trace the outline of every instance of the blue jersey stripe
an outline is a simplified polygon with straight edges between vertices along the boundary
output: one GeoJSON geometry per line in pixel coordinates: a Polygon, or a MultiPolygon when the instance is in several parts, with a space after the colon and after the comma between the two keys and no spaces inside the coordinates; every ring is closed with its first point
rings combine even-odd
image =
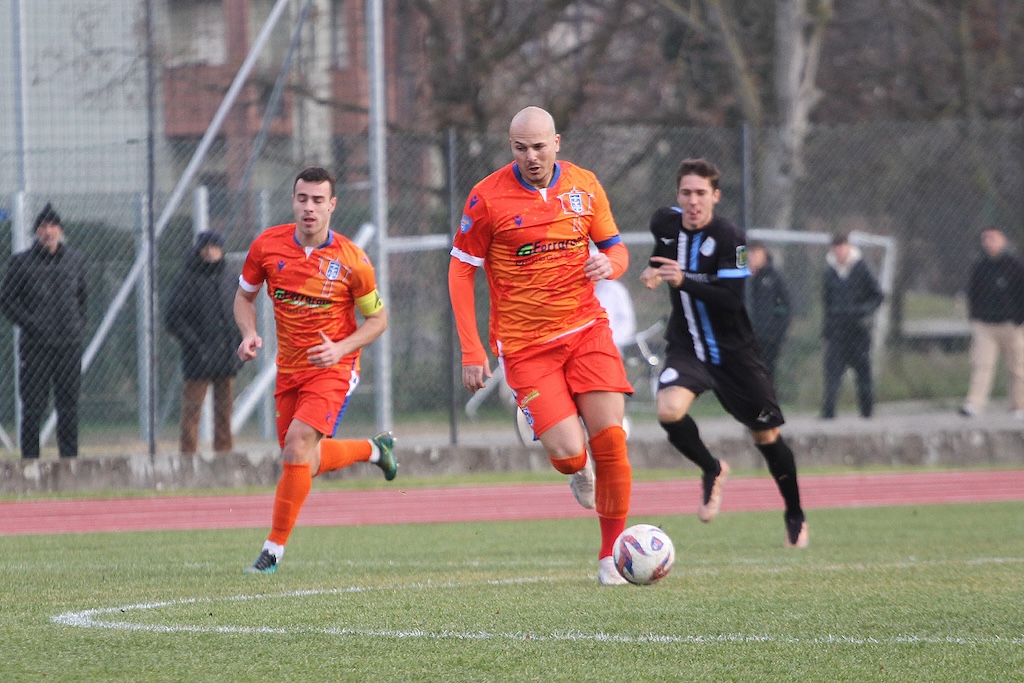
{"type": "Polygon", "coordinates": [[[608,239],[599,242],[595,242],[597,248],[601,250],[609,248],[614,245],[621,243],[621,239],[620,235],[616,235],[608,239]]]}
{"type": "Polygon", "coordinates": [[[713,329],[711,323],[705,303],[696,299],[697,308],[704,334],[704,338],[709,354],[712,365],[721,365],[721,359],[720,349],[713,329]]]}
{"type": "Polygon", "coordinates": [[[717,277],[724,279],[731,279],[746,278],[752,276],[748,268],[738,268],[736,269],[722,269],[717,272],[717,277]]]}
{"type": "Polygon", "coordinates": [[[694,272],[698,272],[700,249],[703,240],[703,236],[695,236],[691,241],[690,245],[689,262],[687,265],[687,270],[694,272]]]}

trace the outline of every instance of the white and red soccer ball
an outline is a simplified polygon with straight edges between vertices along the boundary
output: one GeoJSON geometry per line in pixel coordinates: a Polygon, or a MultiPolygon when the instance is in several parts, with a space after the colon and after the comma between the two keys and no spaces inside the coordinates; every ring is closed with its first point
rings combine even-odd
{"type": "Polygon", "coordinates": [[[620,575],[632,584],[647,585],[657,582],[669,573],[675,558],[674,546],[670,538],[661,528],[648,524],[638,524],[626,528],[617,538],[613,547],[613,560],[620,575]]]}

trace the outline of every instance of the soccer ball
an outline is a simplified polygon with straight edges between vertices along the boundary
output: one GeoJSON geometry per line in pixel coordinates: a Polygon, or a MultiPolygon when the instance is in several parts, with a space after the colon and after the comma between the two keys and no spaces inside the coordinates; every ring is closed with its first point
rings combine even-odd
{"type": "Polygon", "coordinates": [[[637,524],[626,529],[618,536],[613,547],[613,559],[616,567],[621,576],[631,583],[639,585],[647,585],[657,582],[670,572],[675,556],[674,546],[670,538],[661,528],[648,524],[637,524]]]}

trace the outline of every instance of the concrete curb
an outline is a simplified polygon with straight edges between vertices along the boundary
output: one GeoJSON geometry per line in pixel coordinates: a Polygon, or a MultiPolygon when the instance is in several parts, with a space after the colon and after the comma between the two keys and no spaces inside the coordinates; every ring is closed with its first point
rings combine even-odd
{"type": "MultiPolygon", "coordinates": [[[[932,416],[925,418],[896,417],[874,420],[797,420],[784,429],[785,438],[796,454],[799,467],[824,466],[861,467],[876,466],[973,467],[996,466],[1024,466],[1024,430],[1019,422],[1005,420],[957,421],[955,416],[932,416]]],[[[176,453],[158,454],[156,458],[140,454],[68,459],[16,460],[0,461],[0,495],[20,495],[37,493],[124,490],[230,489],[246,486],[274,486],[282,469],[276,447],[262,444],[231,453],[184,455],[176,453]]],[[[428,438],[399,438],[396,452],[401,464],[399,479],[486,472],[550,472],[551,465],[539,446],[522,446],[509,434],[489,437],[486,445],[470,437],[467,445],[447,445],[428,438]]],[[[707,420],[701,431],[710,450],[737,468],[764,468],[763,459],[743,430],[730,421],[707,420]]],[[[694,468],[670,446],[657,424],[634,428],[630,438],[630,460],[636,469],[694,468]]],[[[325,476],[329,479],[380,478],[376,467],[359,464],[325,476]]]]}

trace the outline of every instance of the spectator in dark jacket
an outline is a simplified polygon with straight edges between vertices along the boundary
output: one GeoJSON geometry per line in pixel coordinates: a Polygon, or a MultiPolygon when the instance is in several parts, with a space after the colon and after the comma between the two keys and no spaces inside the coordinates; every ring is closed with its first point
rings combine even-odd
{"type": "Polygon", "coordinates": [[[165,314],[165,325],[180,343],[183,384],[180,437],[181,453],[194,453],[197,449],[198,426],[202,407],[209,385],[213,385],[214,411],[214,452],[232,451],[231,415],[233,410],[234,379],[241,364],[236,351],[242,339],[234,322],[232,307],[235,285],[226,275],[222,237],[216,233],[204,232],[197,235],[194,248],[173,286],[165,314]]]}
{"type": "Polygon", "coordinates": [[[964,416],[973,416],[985,410],[992,389],[996,362],[1001,353],[1009,372],[1010,410],[1015,417],[1024,418],[1024,302],[1024,263],[1010,251],[1006,235],[996,227],[988,227],[982,231],[980,238],[982,253],[971,269],[967,290],[968,314],[971,324],[972,336],[970,356],[971,374],[969,389],[960,411],[964,416]]]}
{"type": "Polygon", "coordinates": [[[752,274],[746,286],[747,306],[755,336],[762,352],[762,357],[774,383],[777,363],[790,323],[790,302],[787,284],[782,274],[774,267],[771,254],[763,244],[753,243],[747,247],[748,266],[752,274]]]}
{"type": "Polygon", "coordinates": [[[884,297],[876,278],[863,258],[860,250],[851,244],[844,233],[833,238],[823,279],[823,326],[821,336],[824,342],[824,395],[821,416],[827,419],[834,418],[837,399],[846,368],[852,368],[855,375],[859,413],[865,418],[872,416],[874,399],[870,352],[873,318],[884,297]]]}
{"type": "Polygon", "coordinates": [[[11,257],[0,287],[0,309],[9,320],[20,328],[19,345],[19,392],[22,405],[20,445],[22,458],[38,458],[40,454],[40,428],[52,388],[57,416],[57,436],[59,457],[75,457],[78,453],[78,407],[80,394],[82,350],[87,317],[86,265],[83,255],[65,246],[61,218],[49,202],[36,219],[34,225],[35,241],[30,248],[11,257]]]}

